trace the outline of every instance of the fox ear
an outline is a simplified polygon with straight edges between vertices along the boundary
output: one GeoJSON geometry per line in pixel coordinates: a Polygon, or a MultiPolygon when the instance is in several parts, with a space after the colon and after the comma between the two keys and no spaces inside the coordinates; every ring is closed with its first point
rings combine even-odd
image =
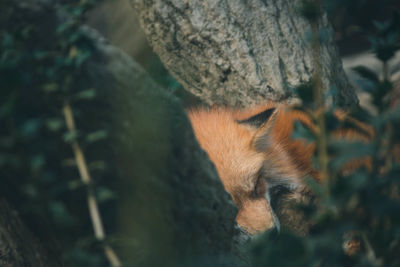
{"type": "Polygon", "coordinates": [[[254,136],[252,142],[253,146],[255,147],[257,151],[265,151],[270,147],[273,142],[271,140],[272,136],[272,132],[274,128],[278,116],[279,110],[277,109],[273,109],[267,120],[262,124],[258,128],[254,134],[254,136]]]}
{"type": "Polygon", "coordinates": [[[271,109],[266,109],[266,110],[251,117],[243,120],[240,120],[236,121],[240,124],[244,124],[253,127],[258,128],[263,127],[263,125],[268,123],[273,116],[272,115],[274,114],[275,108],[269,108],[271,109]]]}

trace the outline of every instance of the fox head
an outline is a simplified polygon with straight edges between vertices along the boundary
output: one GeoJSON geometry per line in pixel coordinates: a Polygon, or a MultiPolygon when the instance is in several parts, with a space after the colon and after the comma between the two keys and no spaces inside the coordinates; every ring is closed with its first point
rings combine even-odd
{"type": "Polygon", "coordinates": [[[290,139],[293,128],[294,119],[310,125],[309,119],[300,113],[288,112],[284,105],[267,104],[255,108],[244,110],[236,110],[225,108],[218,108],[193,110],[188,113],[195,134],[200,144],[216,167],[219,176],[226,190],[231,196],[238,209],[236,220],[239,226],[251,234],[267,230],[274,227],[279,229],[282,212],[279,211],[279,203],[283,203],[281,198],[296,198],[297,193],[304,190],[303,176],[314,175],[310,161],[315,146],[290,139]]]}

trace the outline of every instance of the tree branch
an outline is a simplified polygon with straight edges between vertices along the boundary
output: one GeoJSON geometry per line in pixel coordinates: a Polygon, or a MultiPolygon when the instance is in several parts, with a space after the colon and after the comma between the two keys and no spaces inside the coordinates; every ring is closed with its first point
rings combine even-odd
{"type": "MultiPolygon", "coordinates": [[[[301,0],[261,0],[239,1],[224,0],[206,1],[196,0],[192,1],[176,0],[130,0],[138,15],[142,26],[150,43],[172,75],[189,91],[209,104],[248,105],[263,99],[279,101],[293,99],[292,89],[310,81],[314,68],[310,36],[312,31],[311,26],[298,12],[301,0]]],[[[334,43],[332,29],[325,14],[317,31],[326,39],[321,45],[320,51],[322,83],[326,90],[336,88],[338,92],[333,101],[344,107],[357,104],[357,98],[344,73],[338,53],[334,43]]]]}

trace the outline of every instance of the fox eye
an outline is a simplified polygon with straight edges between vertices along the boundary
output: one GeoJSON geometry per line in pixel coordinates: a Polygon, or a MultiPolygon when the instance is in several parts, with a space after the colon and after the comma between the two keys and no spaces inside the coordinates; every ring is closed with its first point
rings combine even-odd
{"type": "Polygon", "coordinates": [[[258,177],[256,181],[255,186],[252,192],[252,197],[256,198],[260,197],[264,197],[266,192],[267,192],[267,183],[265,177],[261,176],[263,175],[258,175],[258,177]]]}
{"type": "Polygon", "coordinates": [[[272,209],[278,212],[278,214],[281,208],[282,204],[286,202],[290,199],[290,194],[291,196],[294,192],[294,191],[288,187],[283,185],[278,185],[269,189],[269,191],[268,191],[270,199],[269,199],[272,209]]]}
{"type": "Polygon", "coordinates": [[[292,192],[287,186],[281,185],[277,185],[279,186],[275,186],[271,188],[270,187],[269,193],[272,200],[280,198],[292,192]]]}

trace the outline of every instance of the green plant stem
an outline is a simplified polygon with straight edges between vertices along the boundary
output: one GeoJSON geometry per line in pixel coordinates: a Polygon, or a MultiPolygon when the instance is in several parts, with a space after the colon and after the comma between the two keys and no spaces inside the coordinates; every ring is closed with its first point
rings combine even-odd
{"type": "MultiPolygon", "coordinates": [[[[318,21],[314,21],[312,24],[312,30],[313,36],[312,41],[313,59],[312,57],[314,69],[312,78],[313,84],[313,96],[315,104],[316,114],[316,119],[318,131],[317,140],[318,166],[320,171],[321,179],[326,185],[329,185],[329,176],[328,167],[329,159],[327,149],[327,139],[326,126],[324,112],[323,84],[321,78],[321,74],[320,45],[319,34],[318,21]]],[[[319,0],[315,3],[320,6],[319,0]]]]}
{"type": "MultiPolygon", "coordinates": [[[[102,243],[103,245],[104,252],[111,265],[114,267],[120,267],[121,263],[118,257],[114,251],[109,245],[104,242],[105,238],[105,233],[101,217],[96,199],[94,194],[92,178],[88,169],[84,154],[79,144],[75,139],[71,143],[72,148],[80,176],[84,184],[87,185],[88,191],[87,197],[88,207],[96,239],[102,243]]],[[[72,111],[71,106],[67,103],[64,104],[63,111],[64,117],[66,122],[67,128],[70,133],[76,133],[76,128],[72,111]]]]}

